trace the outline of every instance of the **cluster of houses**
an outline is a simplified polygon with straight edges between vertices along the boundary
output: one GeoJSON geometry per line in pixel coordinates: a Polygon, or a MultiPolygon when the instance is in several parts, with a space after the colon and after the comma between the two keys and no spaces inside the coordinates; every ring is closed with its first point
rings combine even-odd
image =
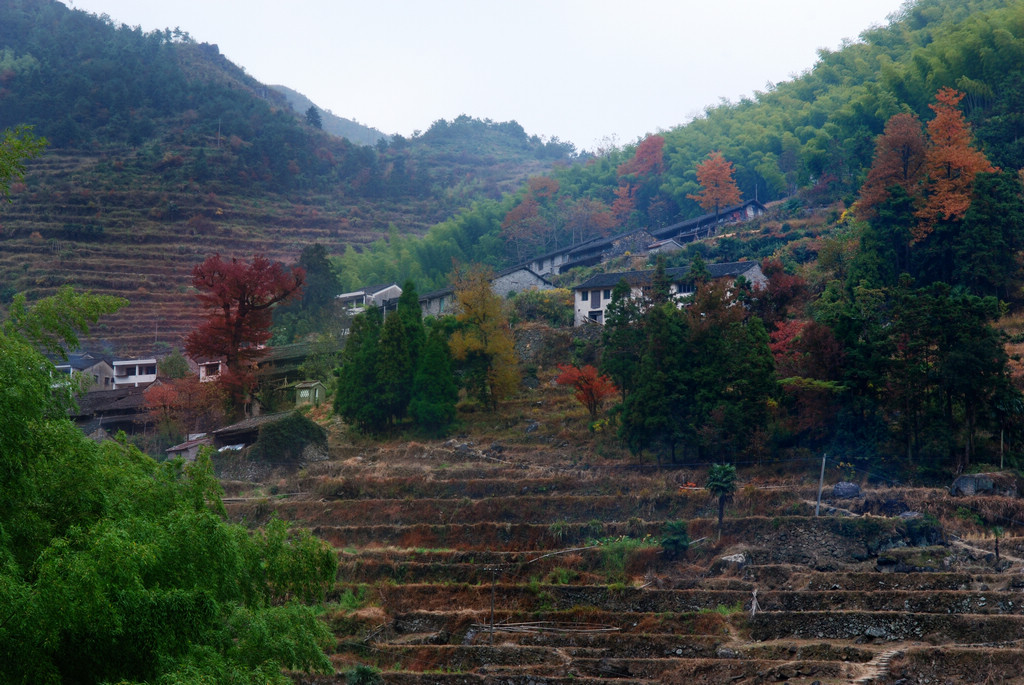
{"type": "MultiPolygon", "coordinates": [[[[764,213],[766,207],[753,200],[659,229],[635,230],[558,249],[498,273],[491,280],[492,291],[501,297],[529,290],[546,290],[554,287],[547,277],[581,266],[592,266],[620,256],[664,253],[678,250],[688,243],[714,234],[720,224],[745,221],[764,213]]],[[[151,425],[145,394],[168,380],[160,377],[157,358],[114,359],[87,353],[77,353],[55,366],[59,373],[78,374],[87,383],[87,391],[80,399],[72,417],[86,434],[99,438],[121,431],[137,434],[151,425]]],[[[257,377],[284,400],[276,408],[321,404],[327,398],[324,384],[301,377],[300,366],[312,352],[310,344],[300,344],[271,347],[256,364],[257,377]]],[[[634,297],[642,297],[651,286],[653,271],[631,271],[598,274],[574,287],[574,326],[603,324],[613,288],[623,279],[630,285],[634,297]]],[[[226,449],[239,447],[254,439],[259,425],[284,414],[261,414],[260,406],[253,406],[246,421],[214,431],[211,436],[190,436],[189,440],[168,450],[169,455],[193,458],[202,445],[211,444],[226,449]]],[[[394,310],[402,293],[400,285],[388,283],[338,295],[336,301],[342,311],[353,314],[373,305],[386,311],[394,310]]],[[[767,281],[756,261],[707,265],[712,278],[746,279],[754,287],[762,285],[767,281]]],[[[419,302],[424,316],[438,316],[454,312],[455,299],[452,287],[423,294],[419,302]]],[[[672,296],[684,298],[694,291],[693,279],[688,277],[689,267],[667,269],[672,296]]],[[[221,359],[188,359],[189,366],[201,383],[216,380],[222,371],[221,359]]]]}
{"type": "MultiPolygon", "coordinates": [[[[492,292],[501,297],[529,290],[546,290],[554,287],[546,277],[567,272],[572,268],[596,265],[624,255],[665,254],[680,250],[688,243],[713,235],[721,224],[746,221],[765,213],[766,207],[755,199],[658,229],[640,229],[595,239],[549,252],[496,274],[491,280],[492,292]]],[[[603,323],[605,309],[610,301],[612,288],[623,278],[630,284],[634,297],[641,297],[650,286],[651,271],[630,271],[600,274],[574,287],[574,325],[579,326],[594,323],[603,323]]],[[[337,301],[346,312],[354,314],[374,305],[386,312],[395,309],[402,290],[397,283],[369,287],[339,295],[337,301]]],[[[754,287],[764,285],[766,278],[755,261],[709,265],[711,278],[744,278],[754,287]]],[[[454,289],[446,288],[423,294],[419,299],[423,317],[453,313],[455,304],[454,289]]],[[[672,295],[682,299],[693,292],[693,281],[687,278],[688,266],[667,270],[671,283],[672,295]]]]}
{"type": "MultiPolygon", "coordinates": [[[[71,418],[85,434],[101,440],[120,431],[130,434],[142,433],[152,428],[152,420],[147,404],[147,394],[171,380],[160,375],[157,358],[117,359],[90,353],[76,353],[54,366],[59,374],[76,375],[83,380],[85,392],[78,398],[77,405],[71,412],[71,418]]],[[[318,405],[326,401],[326,387],[319,381],[304,378],[299,368],[312,351],[310,344],[300,344],[271,347],[256,363],[256,374],[260,381],[282,399],[277,406],[292,409],[306,405],[318,405]]],[[[186,358],[192,373],[202,382],[216,381],[222,370],[222,361],[203,359],[195,360],[186,358]]],[[[215,437],[221,431],[214,431],[214,437],[196,437],[167,451],[173,456],[181,455],[194,457],[200,444],[216,444],[222,446],[215,437]]],[[[220,429],[230,435],[232,426],[220,429]]],[[[260,408],[256,405],[252,413],[260,414],[260,408]]]]}

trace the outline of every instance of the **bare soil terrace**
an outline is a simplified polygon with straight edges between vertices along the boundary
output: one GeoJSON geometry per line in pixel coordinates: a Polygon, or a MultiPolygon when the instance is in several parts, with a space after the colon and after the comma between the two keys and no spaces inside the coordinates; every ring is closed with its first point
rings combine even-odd
{"type": "Polygon", "coordinates": [[[602,437],[580,438],[583,418],[542,387],[505,417],[488,426],[468,425],[469,434],[448,441],[369,443],[334,434],[332,458],[258,483],[226,482],[228,513],[255,526],[275,515],[310,529],[337,548],[340,574],[324,617],[336,635],[335,676],[295,676],[297,683],[341,683],[354,664],[374,665],[387,683],[535,683],[1024,683],[1024,530],[1007,527],[995,558],[993,538],[957,513],[965,507],[1024,520],[1024,501],[1007,498],[952,499],[944,489],[867,487],[864,498],[824,502],[822,516],[814,517],[815,469],[769,464],[740,470],[741,486],[729,505],[719,538],[716,499],[687,483],[703,483],[702,469],[642,466],[602,437]],[[659,544],[666,522],[687,520],[693,545],[682,559],[667,559],[659,544]],[[899,517],[908,510],[935,517],[899,517]],[[750,613],[755,594],[760,611],[750,613]]]}

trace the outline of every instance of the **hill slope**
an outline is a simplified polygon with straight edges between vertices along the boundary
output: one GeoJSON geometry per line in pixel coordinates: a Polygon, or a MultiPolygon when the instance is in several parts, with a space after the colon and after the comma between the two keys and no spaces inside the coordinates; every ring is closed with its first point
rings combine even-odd
{"type": "Polygon", "coordinates": [[[0,305],[19,291],[34,299],[65,283],[128,297],[132,305],[108,321],[102,335],[118,352],[147,351],[156,342],[177,345],[196,313],[187,286],[190,268],[212,252],[246,258],[257,252],[291,262],[308,243],[323,242],[331,253],[381,237],[393,226],[399,233],[418,234],[479,198],[498,198],[567,156],[564,150],[555,151],[517,127],[469,120],[444,126],[446,134],[395,140],[371,149],[309,127],[280,94],[254,80],[220,54],[215,45],[199,44],[177,31],[143,33],[66,7],[55,0],[14,0],[0,4],[0,127],[28,124],[52,143],[41,159],[31,162],[25,183],[15,185],[11,204],[0,207],[0,305]]]}

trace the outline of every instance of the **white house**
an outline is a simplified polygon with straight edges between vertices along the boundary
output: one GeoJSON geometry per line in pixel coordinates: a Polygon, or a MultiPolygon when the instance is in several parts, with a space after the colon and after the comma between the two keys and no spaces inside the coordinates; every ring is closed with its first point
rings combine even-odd
{"type": "MultiPolygon", "coordinates": [[[[632,298],[641,298],[650,287],[654,270],[598,274],[573,288],[574,296],[574,325],[579,326],[588,323],[604,323],[606,309],[611,300],[612,291],[623,278],[631,287],[632,298]]],[[[707,268],[713,279],[728,278],[734,280],[742,277],[755,288],[763,287],[768,281],[756,261],[738,262],[708,265],[707,268]]],[[[689,266],[666,269],[666,274],[670,280],[670,294],[676,298],[684,298],[692,294],[694,290],[693,281],[687,278],[689,266]]]]}
{"type": "Polygon", "coordinates": [[[157,377],[157,361],[154,357],[144,359],[117,360],[112,363],[114,374],[113,383],[114,389],[129,387],[136,387],[154,382],[157,377]]]}
{"type": "MultiPolygon", "coordinates": [[[[515,293],[531,290],[548,290],[554,287],[550,282],[527,266],[516,266],[498,273],[491,280],[491,288],[493,293],[503,298],[515,293]]],[[[456,302],[453,288],[445,289],[429,292],[419,298],[422,316],[440,316],[454,312],[456,302]]]]}
{"type": "Polygon", "coordinates": [[[386,307],[388,303],[400,297],[402,293],[401,287],[395,283],[380,285],[363,288],[359,290],[347,293],[343,293],[336,296],[336,301],[352,315],[359,313],[368,306],[386,307]]]}

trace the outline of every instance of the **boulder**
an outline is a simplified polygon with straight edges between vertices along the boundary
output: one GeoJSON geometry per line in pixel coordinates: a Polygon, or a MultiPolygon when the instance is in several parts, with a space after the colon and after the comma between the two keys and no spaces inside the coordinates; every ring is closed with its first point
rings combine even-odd
{"type": "Polygon", "coordinates": [[[836,484],[833,489],[833,498],[840,499],[848,499],[857,498],[861,496],[860,486],[855,483],[843,481],[836,484]]]}
{"type": "Polygon", "coordinates": [[[1017,498],[1019,490],[1018,478],[1015,474],[1007,472],[993,472],[990,473],[963,474],[956,478],[950,489],[950,493],[955,496],[992,495],[997,495],[1017,498]]]}

